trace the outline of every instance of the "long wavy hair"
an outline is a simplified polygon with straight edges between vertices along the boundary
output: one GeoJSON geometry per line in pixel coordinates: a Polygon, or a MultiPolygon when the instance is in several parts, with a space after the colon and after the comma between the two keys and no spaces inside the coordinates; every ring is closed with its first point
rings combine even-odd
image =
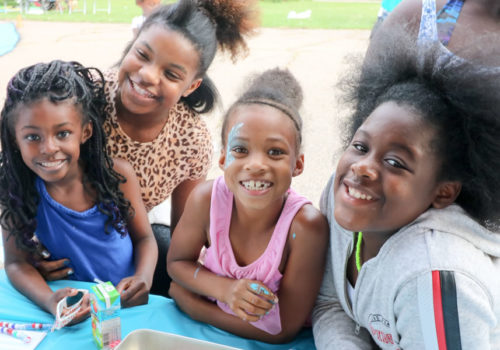
{"type": "Polygon", "coordinates": [[[100,211],[109,217],[104,230],[108,233],[111,225],[123,236],[127,233],[125,222],[133,213],[130,203],[124,196],[118,186],[127,180],[113,170],[113,161],[106,151],[106,137],[100,122],[105,102],[103,86],[104,80],[101,72],[94,68],[86,68],[76,62],[65,62],[56,60],[49,63],[39,63],[20,70],[8,83],[6,101],[0,115],[0,133],[1,141],[0,164],[0,225],[14,237],[19,248],[27,250],[35,250],[37,242],[33,238],[37,226],[36,217],[39,200],[39,195],[35,187],[36,174],[27,167],[16,144],[15,125],[22,107],[27,108],[31,105],[45,99],[56,105],[65,102],[70,102],[81,112],[82,124],[91,123],[93,132],[91,137],[81,146],[79,162],[83,167],[83,185],[95,193],[95,201],[100,211]]]}

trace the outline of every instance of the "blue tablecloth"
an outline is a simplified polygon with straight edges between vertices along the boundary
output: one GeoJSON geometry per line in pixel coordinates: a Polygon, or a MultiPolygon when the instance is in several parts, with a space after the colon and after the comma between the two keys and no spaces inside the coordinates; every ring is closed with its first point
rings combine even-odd
{"type": "MultiPolygon", "coordinates": [[[[149,304],[121,310],[122,333],[122,339],[129,333],[136,329],[149,329],[177,334],[190,337],[244,349],[315,349],[311,330],[303,330],[293,342],[281,345],[272,345],[235,336],[212,326],[194,321],[178,309],[172,300],[160,296],[150,295],[149,304]]],[[[0,270],[0,321],[35,322],[48,323],[53,321],[53,316],[38,307],[14,289],[7,277],[4,270],[0,270]]],[[[71,327],[67,327],[47,335],[37,349],[55,350],[60,349],[82,350],[97,349],[92,340],[91,326],[90,319],[71,327]]],[[[49,283],[52,289],[56,289],[67,286],[76,288],[89,289],[92,283],[63,280],[49,283]]]]}

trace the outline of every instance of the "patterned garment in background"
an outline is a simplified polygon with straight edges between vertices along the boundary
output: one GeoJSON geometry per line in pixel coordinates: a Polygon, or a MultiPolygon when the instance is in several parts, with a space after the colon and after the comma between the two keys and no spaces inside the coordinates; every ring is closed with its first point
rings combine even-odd
{"type": "Polygon", "coordinates": [[[181,102],[171,108],[167,122],[155,140],[148,142],[138,142],[133,140],[123,131],[118,122],[116,112],[115,99],[118,87],[116,71],[110,71],[105,74],[106,83],[105,92],[107,101],[106,116],[103,126],[108,138],[108,144],[107,148],[112,157],[126,159],[134,168],[140,184],[142,197],[147,211],[169,198],[176,187],[185,180],[196,180],[205,177],[211,165],[212,153],[212,146],[210,133],[204,121],[193,111],[188,106],[181,102]]]}
{"type": "Polygon", "coordinates": [[[438,37],[440,42],[445,46],[447,46],[451,37],[457,21],[464,3],[464,0],[449,0],[442,9],[437,15],[438,37]]]}

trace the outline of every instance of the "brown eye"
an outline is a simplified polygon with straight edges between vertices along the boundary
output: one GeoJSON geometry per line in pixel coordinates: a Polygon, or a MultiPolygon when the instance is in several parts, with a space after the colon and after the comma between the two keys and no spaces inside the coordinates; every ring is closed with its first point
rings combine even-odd
{"type": "Polygon", "coordinates": [[[57,135],[58,138],[66,138],[70,135],[70,131],[65,130],[65,131],[58,132],[57,135]]]}
{"type": "Polygon", "coordinates": [[[279,149],[272,149],[268,151],[268,154],[271,156],[279,156],[284,154],[285,152],[283,150],[279,149]]]}
{"type": "Polygon", "coordinates": [[[393,159],[386,159],[386,162],[391,166],[395,168],[403,169],[407,169],[406,168],[402,163],[397,160],[393,159]]]}
{"type": "Polygon", "coordinates": [[[236,146],[231,149],[231,152],[240,153],[248,153],[246,149],[244,147],[238,146],[236,146]]]}
{"type": "Polygon", "coordinates": [[[358,151],[364,153],[368,152],[368,147],[367,147],[364,145],[360,143],[353,143],[352,146],[358,151]]]}
{"type": "Polygon", "coordinates": [[[139,57],[145,60],[149,59],[148,58],[148,57],[142,50],[138,49],[137,48],[136,52],[139,57]]]}
{"type": "Polygon", "coordinates": [[[29,134],[25,136],[25,139],[29,141],[36,141],[40,140],[40,137],[38,135],[34,134],[29,134]]]}

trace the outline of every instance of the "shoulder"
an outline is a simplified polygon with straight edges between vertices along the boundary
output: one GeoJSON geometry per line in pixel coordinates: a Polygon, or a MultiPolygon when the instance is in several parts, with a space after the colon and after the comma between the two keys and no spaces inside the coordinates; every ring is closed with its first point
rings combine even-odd
{"type": "Polygon", "coordinates": [[[316,237],[319,239],[328,239],[328,222],[324,215],[317,209],[313,205],[309,204],[305,204],[297,213],[294,218],[291,225],[291,230],[294,231],[306,232],[309,240],[312,237],[316,237]]]}
{"type": "Polygon", "coordinates": [[[214,180],[208,180],[210,181],[205,181],[195,186],[193,190],[191,192],[189,196],[189,201],[195,203],[210,203],[211,199],[214,180]]]}
{"type": "Polygon", "coordinates": [[[461,272],[482,279],[488,279],[492,274],[496,275],[500,272],[495,263],[500,257],[500,236],[496,233],[492,233],[466,215],[459,206],[454,205],[444,209],[430,209],[423,214],[413,223],[403,228],[386,242],[379,253],[381,259],[389,264],[393,261],[412,262],[408,264],[397,264],[401,266],[407,265],[411,268],[402,268],[401,274],[413,272],[433,270],[445,270],[461,272]]]}
{"type": "Polygon", "coordinates": [[[390,31],[397,27],[405,27],[412,33],[418,33],[422,11],[423,0],[403,0],[388,16],[382,24],[374,38],[377,39],[384,40],[385,35],[383,34],[386,30],[390,31]]]}
{"type": "Polygon", "coordinates": [[[126,178],[128,178],[131,176],[135,176],[135,172],[132,166],[127,160],[120,158],[113,158],[113,170],[114,170],[118,173],[126,178]]]}
{"type": "Polygon", "coordinates": [[[416,19],[420,20],[424,0],[402,0],[389,15],[387,18],[388,20],[400,22],[405,22],[411,21],[416,19]]]}

